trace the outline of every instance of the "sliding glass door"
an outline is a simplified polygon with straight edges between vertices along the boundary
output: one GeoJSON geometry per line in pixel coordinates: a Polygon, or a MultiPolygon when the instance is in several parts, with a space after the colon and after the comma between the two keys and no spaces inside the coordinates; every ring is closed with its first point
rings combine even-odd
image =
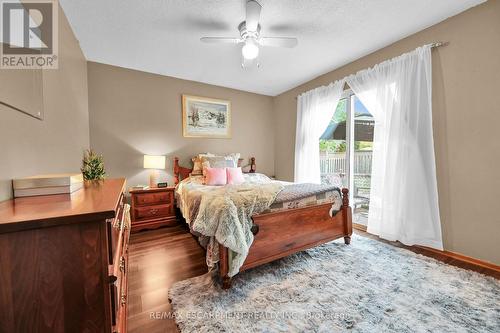
{"type": "Polygon", "coordinates": [[[353,222],[363,225],[367,224],[370,195],[371,173],[373,146],[374,119],[358,98],[347,90],[339,103],[329,125],[319,140],[321,177],[322,183],[335,185],[339,187],[348,187],[350,191],[350,203],[353,208],[353,222]]]}

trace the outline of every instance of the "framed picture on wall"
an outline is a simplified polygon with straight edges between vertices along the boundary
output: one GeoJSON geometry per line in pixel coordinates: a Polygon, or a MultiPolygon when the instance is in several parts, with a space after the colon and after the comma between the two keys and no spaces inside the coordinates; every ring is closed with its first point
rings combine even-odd
{"type": "Polygon", "coordinates": [[[230,101],[210,98],[186,95],[182,95],[183,137],[216,138],[231,138],[231,108],[230,101]]]}

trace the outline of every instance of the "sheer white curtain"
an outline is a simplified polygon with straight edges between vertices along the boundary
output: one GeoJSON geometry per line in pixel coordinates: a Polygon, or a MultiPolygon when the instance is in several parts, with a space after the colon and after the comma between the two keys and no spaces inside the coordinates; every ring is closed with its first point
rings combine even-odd
{"type": "Polygon", "coordinates": [[[323,86],[304,93],[298,96],[297,105],[297,119],[296,132],[295,155],[295,181],[303,183],[320,183],[319,139],[327,127],[335,111],[343,90],[345,80],[334,82],[327,86],[323,86]]]}
{"type": "Polygon", "coordinates": [[[412,52],[382,63],[372,68],[348,77],[346,81],[356,95],[375,118],[374,139],[368,231],[388,240],[398,240],[407,245],[417,244],[442,249],[442,240],[438,201],[432,123],[432,104],[431,49],[430,45],[421,47],[412,52]]]}

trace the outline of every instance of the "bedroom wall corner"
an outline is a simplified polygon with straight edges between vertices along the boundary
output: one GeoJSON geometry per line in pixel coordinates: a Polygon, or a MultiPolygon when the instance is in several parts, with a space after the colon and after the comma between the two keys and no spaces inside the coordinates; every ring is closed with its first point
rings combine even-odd
{"type": "MultiPolygon", "coordinates": [[[[44,119],[39,120],[3,105],[0,105],[0,201],[12,198],[12,179],[32,175],[50,173],[79,172],[83,150],[89,147],[89,126],[87,72],[87,62],[78,42],[61,7],[59,5],[59,69],[42,70],[43,103],[44,119]]],[[[9,79],[17,79],[17,70],[9,70],[9,79]]],[[[6,70],[0,70],[0,80],[4,79],[1,72],[6,70]]]]}

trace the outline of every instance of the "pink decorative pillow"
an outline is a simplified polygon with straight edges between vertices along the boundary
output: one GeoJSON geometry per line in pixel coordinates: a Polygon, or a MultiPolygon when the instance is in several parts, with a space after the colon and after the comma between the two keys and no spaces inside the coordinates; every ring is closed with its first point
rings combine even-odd
{"type": "Polygon", "coordinates": [[[241,184],[245,182],[242,171],[241,167],[234,168],[228,167],[230,168],[226,168],[227,176],[227,184],[234,184],[236,185],[241,184]]]}
{"type": "Polygon", "coordinates": [[[226,168],[214,168],[206,167],[205,169],[204,167],[205,175],[205,185],[226,185],[227,181],[226,168]]]}

